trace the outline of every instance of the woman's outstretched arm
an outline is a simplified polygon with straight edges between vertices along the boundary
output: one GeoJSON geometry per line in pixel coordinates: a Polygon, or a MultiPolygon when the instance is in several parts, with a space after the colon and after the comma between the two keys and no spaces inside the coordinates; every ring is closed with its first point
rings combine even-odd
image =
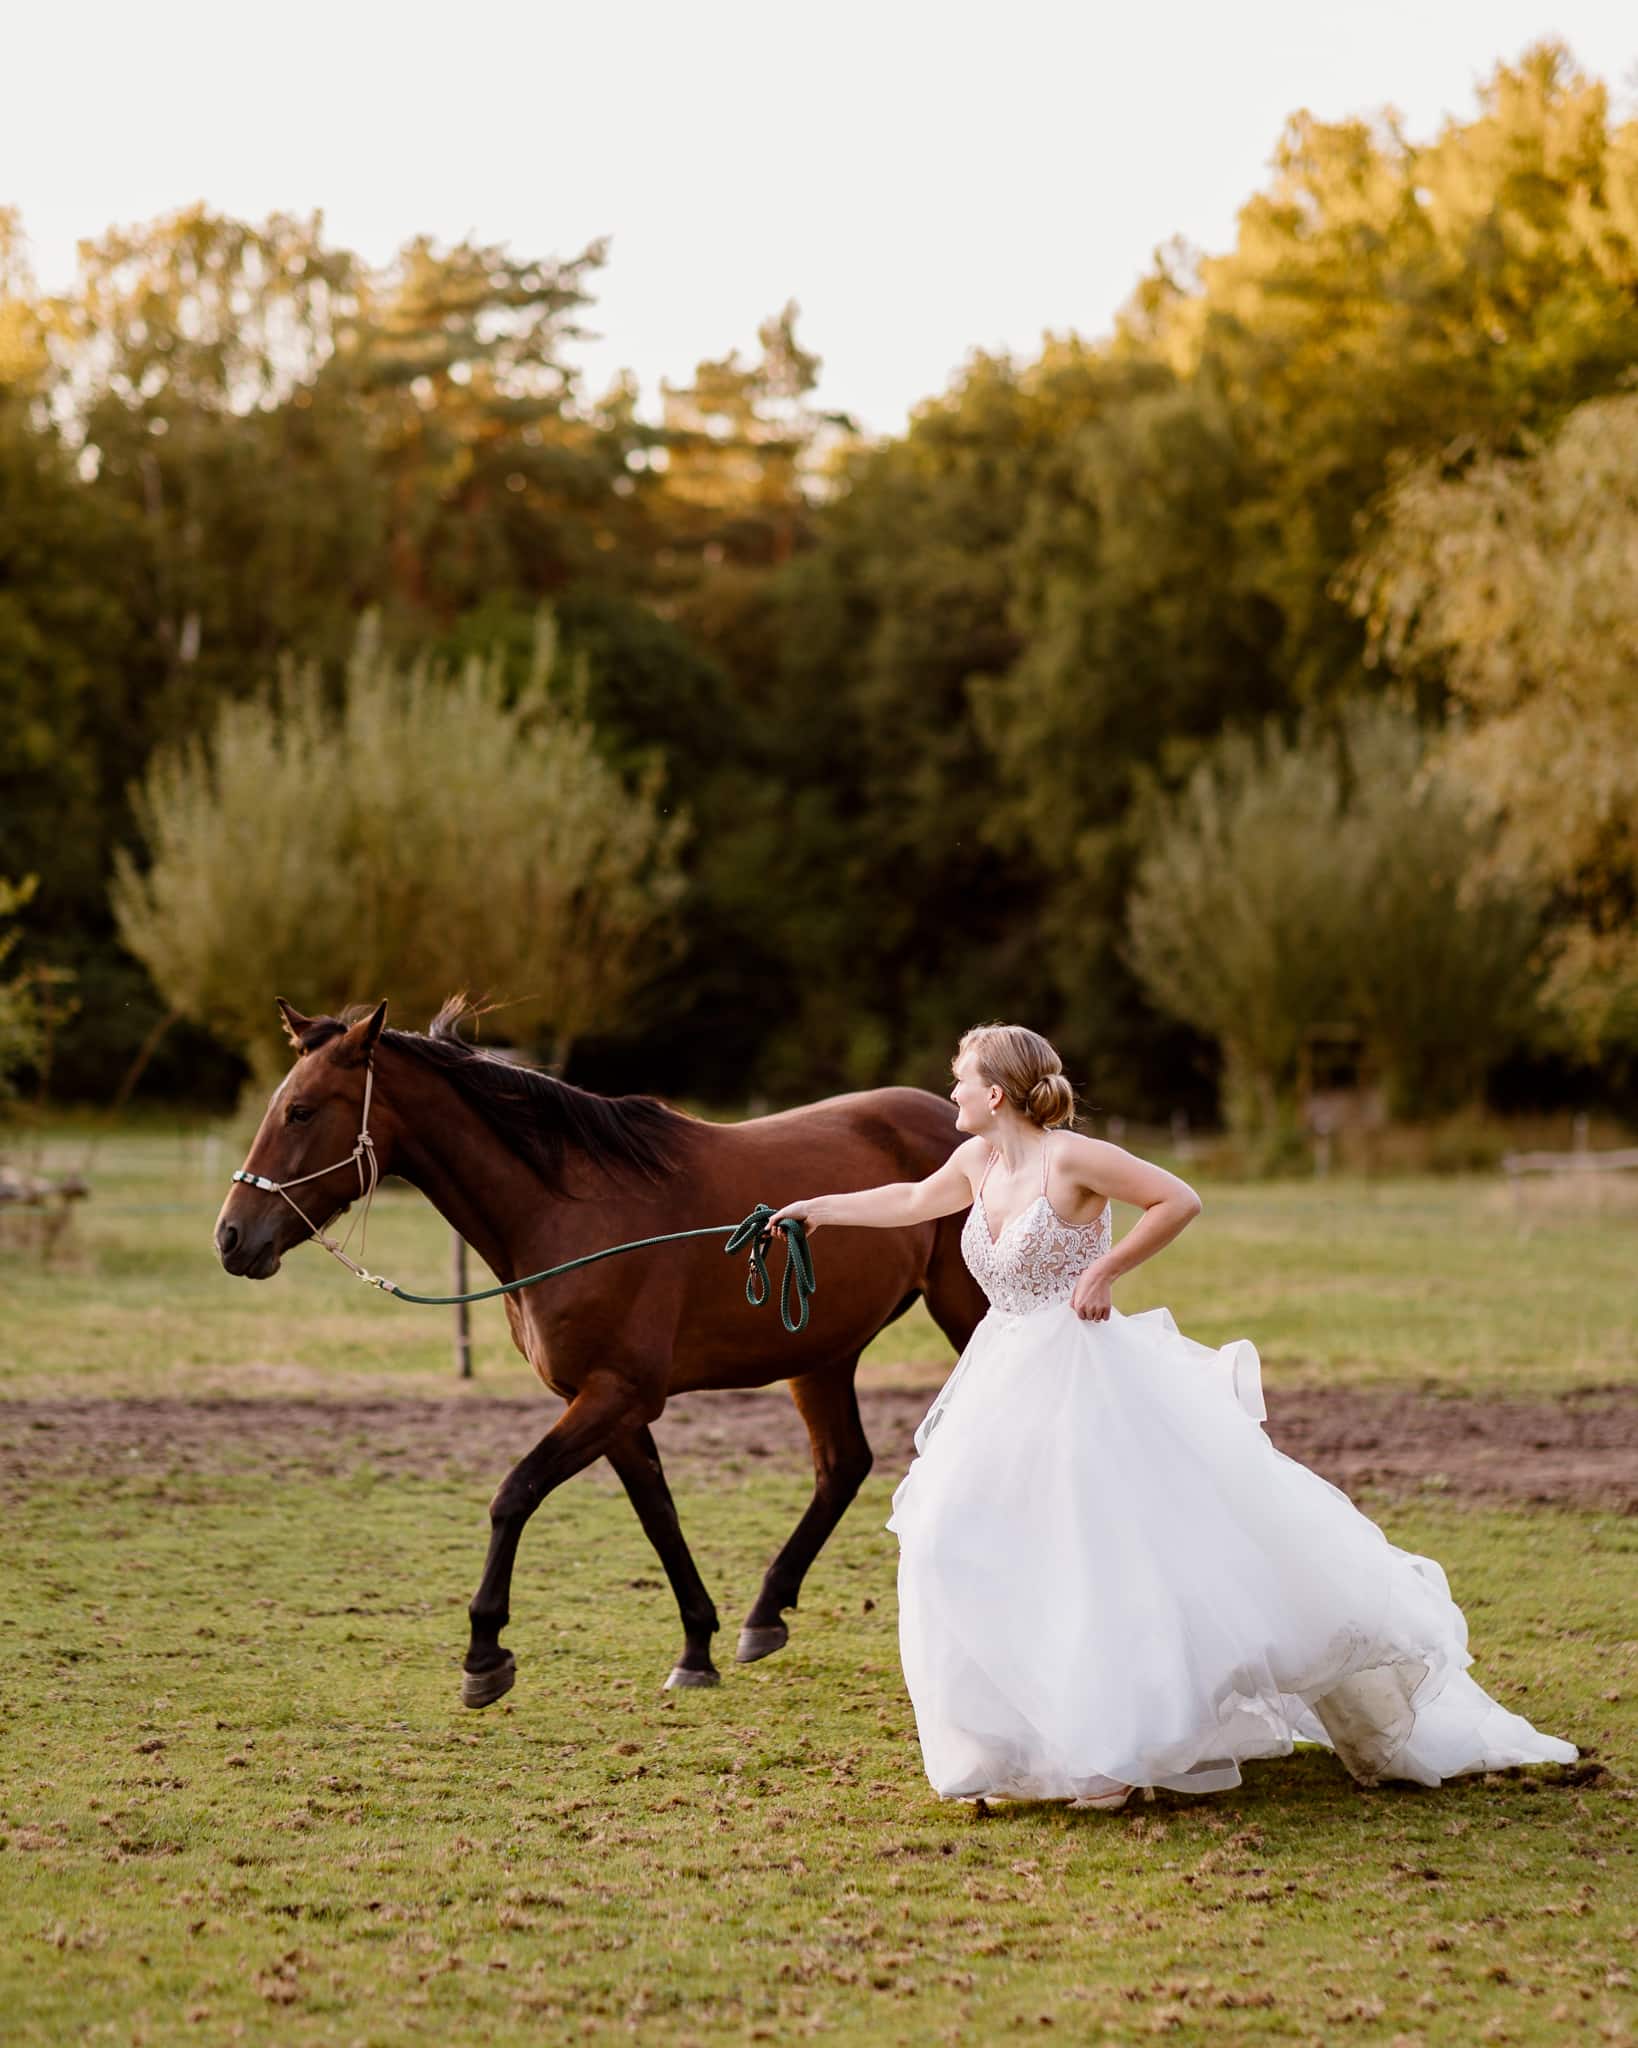
{"type": "Polygon", "coordinates": [[[887,1228],[911,1225],[953,1214],[969,1207],[974,1197],[974,1172],[982,1170],[984,1142],[976,1137],[967,1139],[938,1170],[919,1182],[892,1183],[861,1191],[806,1197],[787,1204],[769,1219],[769,1228],[777,1228],[788,1218],[800,1218],[810,1233],[825,1224],[887,1228]]]}

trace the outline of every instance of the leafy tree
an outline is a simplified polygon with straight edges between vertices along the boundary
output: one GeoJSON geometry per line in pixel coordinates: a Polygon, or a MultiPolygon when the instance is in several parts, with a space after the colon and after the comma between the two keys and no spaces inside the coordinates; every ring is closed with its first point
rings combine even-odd
{"type": "Polygon", "coordinates": [[[417,238],[381,273],[326,243],[321,220],[276,215],[255,226],[195,208],[84,246],[77,286],[50,306],[61,399],[95,471],[94,493],[119,504],[132,528],[128,598],[149,630],[159,667],[132,692],[141,726],[122,734],[126,755],[184,728],[288,645],[339,661],[362,605],[381,606],[390,631],[411,637],[502,591],[544,595],[599,558],[601,523],[622,513],[615,483],[635,429],[576,413],[573,378],[561,357],[601,246],[565,263],[513,259],[501,248],[463,242],[447,250],[417,238]]]}
{"type": "Polygon", "coordinates": [[[47,306],[56,374],[56,405],[90,475],[89,496],[123,523],[125,542],[111,565],[115,588],[135,619],[148,659],[128,669],[124,701],[103,706],[103,723],[123,772],[157,740],[197,724],[220,688],[233,688],[247,659],[264,666],[292,639],[315,649],[332,644],[363,554],[376,545],[367,475],[345,415],[321,404],[312,420],[314,389],[357,321],[365,274],[354,257],[325,247],[321,223],[277,215],[256,227],[196,208],[84,244],[77,284],[47,306]]]}
{"type": "Polygon", "coordinates": [[[1272,183],[1242,210],[1235,249],[1192,266],[1163,265],[1135,302],[1127,338],[1218,392],[1232,417],[1251,481],[1235,511],[1239,585],[1272,606],[1283,627],[1274,659],[1296,698],[1314,702],[1360,686],[1363,637],[1334,578],[1358,547],[1358,526],[1403,451],[1433,451],[1466,432],[1494,440],[1549,425],[1580,400],[1613,387],[1638,357],[1638,123],[1612,126],[1605,87],[1577,71],[1562,45],[1547,41],[1498,69],[1481,89],[1478,118],[1449,122],[1431,145],[1408,140],[1395,116],[1331,123],[1295,115],[1275,155],[1272,183]]]}
{"type": "Polygon", "coordinates": [[[1402,477],[1389,500],[1379,539],[1357,568],[1352,588],[1380,658],[1405,677],[1435,675],[1460,710],[1445,755],[1450,772],[1505,821],[1496,861],[1505,872],[1539,881],[1550,891],[1556,923],[1549,996],[1586,1056],[1638,1053],[1638,396],[1620,395],[1581,405],[1552,439],[1516,456],[1485,455],[1461,467],[1418,466],[1402,477]]]}
{"type": "Polygon", "coordinates": [[[1158,1096],[1187,1045],[1158,1031],[1121,958],[1120,940],[1142,828],[1136,793],[1151,774],[1174,786],[1223,727],[1369,696],[1381,690],[1342,575],[1397,464],[1463,436],[1511,438],[1553,421],[1579,398],[1617,383],[1638,354],[1638,123],[1611,124],[1605,94],[1551,44],[1494,73],[1475,121],[1453,122],[1427,147],[1410,142],[1393,118],[1326,124],[1298,115],[1283,138],[1270,185],[1243,209],[1234,249],[1213,259],[1166,252],[1107,347],[1080,355],[1057,343],[1016,376],[1043,396],[1079,387],[1049,438],[1010,497],[1011,539],[994,551],[1017,653],[969,685],[980,731],[1000,778],[988,828],[1005,845],[1028,844],[1044,874],[1038,929],[1061,982],[1053,1004],[1071,1041],[1095,1047],[1115,1087],[1158,1096]]]}
{"type": "Polygon", "coordinates": [[[1049,878],[1039,915],[1067,1034],[1097,1049],[1098,1079],[1120,1095],[1188,1099],[1175,1076],[1195,1065],[1191,1048],[1157,1025],[1124,960],[1126,901],[1139,842],[1137,796],[1156,772],[1177,775],[1227,718],[1256,718],[1285,701],[1271,660],[1280,628],[1270,606],[1241,587],[1234,520],[1249,487],[1233,420],[1212,393],[1148,362],[1116,360],[1099,366],[1089,381],[1092,403],[1066,416],[1049,462],[1037,477],[1016,538],[1011,616],[1022,641],[1015,661],[970,687],[978,725],[999,774],[986,830],[1003,843],[1027,844],[1049,878]]]}
{"type": "Polygon", "coordinates": [[[282,1056],[271,996],[286,987],[330,1008],[388,991],[412,1013],[435,1008],[458,982],[506,1002],[508,1031],[524,1042],[540,1038],[560,1064],[577,1036],[623,1020],[670,944],[683,824],[659,815],[652,771],[631,788],[604,762],[581,708],[552,694],[547,648],[523,692],[509,705],[500,663],[472,660],[457,678],[424,661],[396,667],[367,622],[351,657],[340,706],[331,707],[316,669],[287,663],[277,693],[222,705],[207,739],[156,754],[133,798],[148,861],[119,855],[113,898],[121,935],[178,1013],[206,1026],[266,1071],[282,1056]]]}
{"type": "Polygon", "coordinates": [[[1484,873],[1487,838],[1459,797],[1424,769],[1424,739],[1403,713],[1358,708],[1337,728],[1311,721],[1293,742],[1271,724],[1259,736],[1229,732],[1202,759],[1177,797],[1157,799],[1130,906],[1130,956],[1154,1003],[1218,1042],[1224,1060],[1224,1108],[1241,1128],[1274,1128],[1292,1117],[1305,1045],[1316,1028],[1349,1021],[1364,1033],[1399,1113],[1419,1116],[1462,1104],[1524,1027],[1531,989],[1536,910],[1526,894],[1484,873]]]}
{"type": "MultiPolygon", "coordinates": [[[[635,598],[582,585],[570,590],[552,610],[557,685],[580,691],[603,758],[630,780],[653,768],[661,776],[656,796],[662,815],[688,815],[692,824],[681,858],[688,885],[677,910],[677,954],[659,968],[646,1008],[666,1018],[663,1034],[645,1033],[633,1023],[577,1041],[570,1077],[585,1085],[615,1089],[640,1087],[722,1100],[741,1096],[769,1026],[789,999],[786,967],[770,949],[770,931],[783,925],[777,897],[767,884],[766,862],[778,849],[785,763],[777,757],[785,729],[785,709],[748,683],[743,692],[678,626],[635,598]]],[[[536,617],[502,601],[466,615],[437,648],[455,666],[484,648],[504,651],[508,691],[523,687],[542,647],[536,617]]]]}
{"type": "Polygon", "coordinates": [[[370,281],[357,337],[335,360],[329,376],[363,411],[385,493],[394,597],[442,624],[496,594],[550,595],[620,550],[633,522],[617,483],[629,489],[628,455],[653,438],[634,421],[631,391],[618,386],[601,405],[583,409],[563,354],[607,248],[596,242],[570,261],[515,259],[500,247],[464,241],[445,251],[420,237],[405,246],[385,275],[370,281]]]}
{"type": "MultiPolygon", "coordinates": [[[[32,1066],[40,1056],[44,1038],[39,987],[33,975],[16,973],[0,977],[0,1112],[13,1096],[17,1074],[32,1066]]],[[[0,876],[0,969],[15,951],[20,935],[14,921],[35,890],[36,878],[31,876],[16,884],[0,876]]]]}
{"type": "Polygon", "coordinates": [[[0,873],[32,872],[47,878],[41,909],[59,919],[100,894],[103,870],[93,735],[100,703],[112,686],[126,641],[126,623],[105,592],[105,565],[116,535],[88,499],[49,421],[50,355],[16,217],[0,210],[0,873]]]}
{"type": "Polygon", "coordinates": [[[35,876],[38,885],[9,901],[32,968],[6,999],[13,1023],[24,1012],[54,1085],[72,1095],[104,1091],[130,1057],[149,996],[139,972],[113,944],[106,905],[110,810],[103,778],[106,727],[125,694],[125,665],[135,653],[133,625],[116,589],[129,534],[79,477],[56,421],[47,311],[32,282],[17,217],[0,210],[0,874],[35,876]],[[76,983],[80,1002],[69,1007],[55,990],[76,983]]]}
{"type": "Polygon", "coordinates": [[[955,1033],[1001,1003],[1043,1018],[1053,981],[1036,926],[1039,892],[1032,849],[995,844],[987,826],[998,792],[969,697],[973,678],[1011,664],[1020,646],[1010,612],[1012,551],[1033,476],[1062,430],[1066,406],[1020,378],[1006,360],[976,357],[955,391],[920,408],[904,439],[848,453],[816,545],[767,582],[727,656],[750,708],[751,764],[767,788],[746,814],[739,886],[748,895],[758,875],[763,941],[785,967],[764,1069],[776,1086],[860,1085],[905,1075],[939,1085],[955,1033]]]}
{"type": "Polygon", "coordinates": [[[1346,774],[1344,828],[1360,856],[1362,885],[1350,965],[1347,1012],[1359,1021],[1385,1081],[1389,1108],[1406,1119],[1436,1115],[1474,1100],[1497,1061],[1526,1039],[1536,1019],[1542,899],[1532,880],[1496,867],[1497,819],[1443,773],[1440,738],[1388,706],[1355,705],[1342,726],[1346,774]]]}
{"type": "MultiPolygon", "coordinates": [[[[41,873],[27,918],[82,969],[81,1073],[130,1057],[91,1034],[147,1023],[110,936],[103,887],[133,765],[206,732],[291,649],[338,693],[359,613],[375,607],[387,652],[440,649],[457,665],[506,641],[505,709],[528,684],[536,607],[549,600],[564,629],[554,702],[588,652],[587,712],[605,768],[630,784],[664,751],[655,805],[695,816],[680,923],[691,964],[662,981],[668,1030],[581,1044],[587,1057],[667,1071],[669,1085],[795,1091],[939,1071],[949,1035],[976,1016],[1023,1012],[1060,1035],[1079,1076],[1126,1107],[1174,1103],[1204,1041],[1148,1004],[1122,944],[1150,782],[1175,791],[1225,730],[1383,694],[1346,566],[1394,512],[1382,493],[1409,460],[1457,478],[1478,446],[1513,460],[1638,363],[1638,122],[1614,122],[1603,90],[1547,44],[1489,79],[1476,116],[1414,142],[1394,118],[1324,124],[1299,114],[1226,253],[1165,252],[1107,343],[1051,340],[1031,363],[979,355],[898,437],[867,447],[814,405],[816,363],[787,307],[757,338],[664,390],[665,424],[643,424],[629,377],[590,397],[564,364],[604,251],[554,261],[417,238],[378,270],[330,242],[317,218],[238,222],[198,209],[102,238],[61,300],[41,301],[6,242],[0,280],[0,871],[41,873]]],[[[1549,878],[1566,936],[1559,972],[1587,991],[1583,1043],[1621,1042],[1619,853],[1601,852],[1598,904],[1575,873],[1549,878]]],[[[1431,721],[1454,690],[1476,741],[1497,719],[1469,709],[1443,655],[1407,644],[1402,666],[1431,721]]],[[[1523,799],[1509,793],[1502,846],[1512,872],[1523,799]]]]}
{"type": "Polygon", "coordinates": [[[759,357],[742,363],[739,351],[697,364],[692,384],[661,383],[665,479],[679,534],[706,551],[709,561],[763,564],[787,560],[808,535],[814,469],[826,440],[852,427],[845,417],[820,413],[810,401],[822,364],[796,340],[797,305],[790,303],[758,328],[759,357]]]}
{"type": "Polygon", "coordinates": [[[289,647],[338,676],[363,608],[378,607],[386,644],[415,646],[480,602],[512,603],[527,619],[541,594],[584,576],[619,585],[648,541],[644,491],[625,474],[628,454],[654,437],[632,419],[629,391],[583,407],[560,357],[600,248],[565,264],[520,262],[484,245],[413,243],[380,273],[327,242],[321,222],[278,215],[254,226],[195,208],[88,245],[75,287],[55,300],[39,299],[16,262],[0,260],[0,622],[0,740],[5,740],[0,840],[11,866],[41,872],[35,927],[84,973],[88,996],[67,1065],[97,1077],[128,1060],[153,1003],[112,941],[105,894],[113,845],[130,831],[124,792],[135,762],[209,727],[221,700],[246,694],[289,647]],[[27,388],[10,371],[18,333],[29,339],[27,388]]]}

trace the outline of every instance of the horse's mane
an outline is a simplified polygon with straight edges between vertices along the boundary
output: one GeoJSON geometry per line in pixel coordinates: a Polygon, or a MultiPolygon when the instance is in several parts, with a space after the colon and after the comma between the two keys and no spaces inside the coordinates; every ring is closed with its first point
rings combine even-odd
{"type": "MultiPolygon", "coordinates": [[[[462,995],[445,1002],[425,1034],[394,1028],[383,1029],[379,1041],[414,1058],[443,1075],[505,1145],[539,1175],[550,1192],[562,1194],[565,1148],[581,1151],[600,1165],[626,1167],[656,1182],[676,1167],[682,1134],[694,1120],[650,1095],[600,1096],[558,1080],[535,1067],[478,1048],[460,1036],[461,1021],[480,1012],[462,995]]],[[[336,1027],[326,1038],[346,1027],[336,1020],[323,1020],[336,1027]]],[[[317,1050],[304,1039],[304,1050],[317,1050]]]]}

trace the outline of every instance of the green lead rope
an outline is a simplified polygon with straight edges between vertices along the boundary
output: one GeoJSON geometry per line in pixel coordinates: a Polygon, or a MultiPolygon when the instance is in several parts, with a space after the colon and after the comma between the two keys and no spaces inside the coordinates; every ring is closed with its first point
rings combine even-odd
{"type": "MultiPolygon", "coordinates": [[[[786,1243],[786,1262],[781,1282],[779,1303],[782,1323],[787,1331],[795,1335],[807,1326],[810,1300],[816,1288],[814,1265],[803,1221],[793,1217],[783,1227],[786,1243]]],[[[768,1298],[770,1284],[765,1255],[772,1239],[766,1220],[775,1212],[766,1204],[760,1204],[732,1230],[723,1249],[729,1256],[749,1243],[749,1263],[745,1296],[752,1307],[760,1306],[768,1298]]]]}
{"type": "MultiPolygon", "coordinates": [[[[771,1285],[766,1256],[773,1237],[767,1222],[775,1212],[770,1205],[761,1202],[740,1223],[730,1226],[713,1226],[650,1237],[606,1248],[524,1277],[486,1289],[454,1295],[428,1296],[410,1292],[381,1276],[365,1275],[369,1282],[396,1299],[415,1305],[443,1306],[464,1304],[511,1294],[568,1271],[635,1250],[694,1237],[725,1236],[724,1253],[731,1255],[749,1245],[746,1297],[751,1306],[761,1306],[768,1298],[771,1285]]],[[[779,1294],[781,1320],[787,1332],[798,1334],[808,1325],[810,1300],[816,1289],[814,1268],[804,1224],[798,1217],[783,1224],[787,1256],[779,1294]]]]}

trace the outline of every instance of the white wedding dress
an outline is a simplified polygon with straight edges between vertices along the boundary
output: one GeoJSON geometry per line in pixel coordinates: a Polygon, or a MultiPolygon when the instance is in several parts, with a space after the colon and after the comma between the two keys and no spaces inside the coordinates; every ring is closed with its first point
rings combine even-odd
{"type": "Polygon", "coordinates": [[[1336,1487],[1276,1449],[1264,1433],[1258,1354],[1245,1340],[1213,1351],[1182,1336],[1166,1310],[1085,1322],[1068,1305],[1075,1278],[1110,1245],[1109,1207],[1093,1226],[1064,1223],[1045,1194],[1045,1145],[1042,1194],[992,1242],[981,1189],[964,1226],[962,1252],[991,1305],[915,1438],[918,1456],[894,1497],[890,1526],[898,1535],[901,1652],[928,1775],[942,1798],[1074,1799],[1108,1792],[1108,1782],[1204,1793],[1238,1785],[1243,1761],[1288,1754],[1297,1740],[1329,1745],[1363,1784],[1394,1777],[1432,1786],[1453,1775],[1578,1756],[1493,1700],[1468,1676],[1467,1626],[1437,1562],[1399,1550],[1336,1487]]]}

